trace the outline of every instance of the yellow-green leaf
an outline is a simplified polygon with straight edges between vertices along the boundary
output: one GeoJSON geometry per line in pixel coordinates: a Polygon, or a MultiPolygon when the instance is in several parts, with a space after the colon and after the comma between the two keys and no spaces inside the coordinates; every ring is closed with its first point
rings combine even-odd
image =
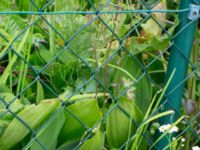
{"type": "MultiPolygon", "coordinates": [[[[45,100],[47,101],[42,101],[40,104],[36,105],[33,104],[28,106],[27,107],[17,114],[17,116],[27,124],[28,124],[30,128],[35,129],[41,125],[41,123],[48,119],[49,115],[55,111],[58,107],[60,105],[60,101],[53,101],[45,100]]],[[[14,118],[10,123],[8,127],[3,134],[0,139],[0,144],[1,150],[6,150],[11,148],[18,143],[27,135],[30,133],[30,130],[23,122],[16,118],[14,118]]]]}
{"type": "Polygon", "coordinates": [[[60,144],[71,141],[76,140],[81,138],[86,130],[86,129],[84,126],[84,125],[90,128],[102,118],[102,114],[100,110],[96,99],[86,99],[88,100],[77,101],[73,104],[67,107],[67,109],[72,113],[70,113],[66,111],[65,114],[66,120],[62,129],[61,132],[59,139],[60,144]],[[73,114],[74,116],[71,115],[73,114]]]}
{"type": "MultiPolygon", "coordinates": [[[[109,115],[107,119],[106,126],[106,134],[108,142],[111,148],[120,148],[134,133],[136,129],[136,125],[132,122],[132,119],[136,121],[137,123],[141,122],[143,118],[141,113],[140,111],[134,103],[134,102],[123,97],[118,102],[119,107],[116,107],[109,115]],[[123,110],[123,111],[121,110],[122,108],[123,110]],[[126,115],[128,114],[129,116],[126,115]]],[[[113,105],[109,108],[112,109],[113,105]]]]}
{"type": "Polygon", "coordinates": [[[97,131],[97,132],[92,138],[88,140],[81,146],[79,150],[102,150],[104,145],[105,135],[103,132],[99,131],[97,131]]]}

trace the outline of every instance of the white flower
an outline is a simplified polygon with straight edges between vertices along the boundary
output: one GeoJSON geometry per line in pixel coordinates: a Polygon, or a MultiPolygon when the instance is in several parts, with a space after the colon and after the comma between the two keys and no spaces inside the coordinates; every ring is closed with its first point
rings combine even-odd
{"type": "Polygon", "coordinates": [[[181,141],[184,142],[185,142],[185,138],[182,138],[181,141]]]}
{"type": "Polygon", "coordinates": [[[177,126],[172,126],[171,124],[163,125],[159,127],[159,131],[163,133],[166,131],[169,130],[169,132],[168,133],[178,132],[178,127],[177,126]],[[170,130],[169,129],[170,129],[170,130]]]}
{"type": "Polygon", "coordinates": [[[173,126],[169,131],[169,133],[178,132],[178,127],[177,126],[173,126]]]}
{"type": "Polygon", "coordinates": [[[166,124],[168,125],[165,125],[166,130],[168,130],[171,126],[171,124],[166,124]]]}
{"type": "Polygon", "coordinates": [[[173,137],[172,140],[175,141],[176,139],[177,138],[173,137]]]}
{"type": "Polygon", "coordinates": [[[159,127],[159,131],[164,133],[166,130],[166,126],[164,125],[159,127]]]}
{"type": "Polygon", "coordinates": [[[192,150],[200,150],[200,147],[199,146],[196,146],[192,147],[192,150]]]}
{"type": "Polygon", "coordinates": [[[184,147],[184,144],[182,144],[182,147],[184,147]]]}

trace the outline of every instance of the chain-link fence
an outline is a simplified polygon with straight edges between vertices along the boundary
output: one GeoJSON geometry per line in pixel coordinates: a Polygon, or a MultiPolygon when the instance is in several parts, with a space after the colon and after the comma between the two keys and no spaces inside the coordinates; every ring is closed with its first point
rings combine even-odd
{"type": "Polygon", "coordinates": [[[93,0],[15,0],[11,1],[0,0],[0,98],[0,149],[4,150],[11,149],[29,149],[33,150],[44,149],[50,150],[81,149],[190,149],[200,148],[200,81],[200,50],[200,32],[198,23],[200,6],[199,1],[185,0],[180,2],[176,0],[93,0]]]}

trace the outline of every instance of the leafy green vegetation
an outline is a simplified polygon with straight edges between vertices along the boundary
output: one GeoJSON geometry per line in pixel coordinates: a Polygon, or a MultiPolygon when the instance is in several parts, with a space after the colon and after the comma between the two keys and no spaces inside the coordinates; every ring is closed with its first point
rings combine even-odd
{"type": "MultiPolygon", "coordinates": [[[[36,0],[32,1],[18,0],[9,1],[1,0],[0,12],[12,11],[53,12],[70,11],[71,14],[42,15],[24,14],[0,15],[0,149],[4,150],[11,149],[17,150],[23,149],[38,150],[42,149],[53,150],[79,149],[83,150],[104,149],[130,149],[135,150],[152,148],[160,139],[155,140],[154,136],[161,126],[157,122],[162,116],[173,115],[173,111],[159,113],[160,104],[170,80],[163,87],[172,38],[179,21],[177,14],[173,13],[152,13],[150,17],[149,13],[89,14],[101,8],[104,12],[114,11],[147,9],[142,1],[136,0],[112,0],[104,7],[106,0],[36,0]],[[79,12],[89,12],[83,15],[79,12]]],[[[183,106],[180,111],[182,115],[176,122],[163,132],[162,137],[169,133],[173,127],[178,126],[180,135],[168,146],[172,149],[182,149],[181,138],[186,139],[183,147],[189,149],[193,146],[199,144],[198,138],[194,138],[193,133],[185,132],[186,125],[183,120],[191,121],[190,127],[194,129],[195,135],[199,136],[200,84],[199,79],[194,77],[187,80],[183,101],[183,106]]],[[[178,0],[165,1],[149,0],[144,3],[154,10],[178,9],[178,0]]],[[[200,30],[198,30],[191,58],[191,62],[195,64],[200,61],[199,40],[200,30]]],[[[200,70],[197,64],[195,75],[200,77],[200,70]]],[[[188,73],[192,73],[195,69],[190,66],[188,73]]]]}

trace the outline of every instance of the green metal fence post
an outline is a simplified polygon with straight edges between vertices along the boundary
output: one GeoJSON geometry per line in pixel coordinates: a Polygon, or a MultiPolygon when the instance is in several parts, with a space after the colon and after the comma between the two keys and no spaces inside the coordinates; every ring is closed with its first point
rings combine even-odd
{"type": "MultiPolygon", "coordinates": [[[[165,100],[167,99],[169,103],[165,103],[163,109],[162,107],[162,112],[169,110],[174,110],[175,113],[172,118],[171,116],[166,116],[160,119],[159,122],[161,125],[166,124],[171,124],[176,121],[179,115],[175,110],[180,108],[181,104],[182,97],[184,89],[184,83],[180,84],[185,78],[186,77],[188,65],[192,47],[193,43],[194,37],[197,21],[190,22],[193,20],[188,19],[188,13],[190,12],[184,12],[179,14],[180,23],[178,27],[177,28],[176,32],[177,34],[180,30],[181,32],[174,38],[175,45],[172,46],[171,51],[166,77],[166,83],[174,70],[175,69],[176,70],[174,75],[166,91],[166,95],[165,100]],[[188,26],[183,30],[182,30],[188,23],[192,23],[188,26]],[[175,86],[180,85],[177,87],[175,86]]],[[[171,139],[170,140],[168,136],[165,136],[156,144],[158,148],[162,149],[168,145],[170,143],[171,139]]],[[[189,8],[193,2],[191,1],[193,0],[181,0],[180,3],[180,9],[182,9],[189,8]]],[[[158,133],[157,138],[161,135],[158,133]]]]}

